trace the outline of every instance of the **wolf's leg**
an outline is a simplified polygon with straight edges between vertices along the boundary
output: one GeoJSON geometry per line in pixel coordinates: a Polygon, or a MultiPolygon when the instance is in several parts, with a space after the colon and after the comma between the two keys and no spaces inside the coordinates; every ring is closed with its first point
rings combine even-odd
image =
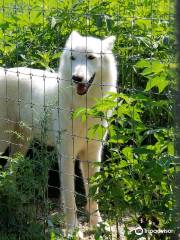
{"type": "MultiPolygon", "coordinates": [[[[10,162],[6,159],[3,159],[3,156],[10,157],[10,158],[16,153],[20,153],[25,156],[27,152],[29,143],[23,139],[17,136],[19,135],[20,137],[21,132],[17,126],[13,122],[2,124],[4,123],[2,123],[0,131],[0,163],[3,162],[5,163],[5,167],[7,167],[9,163],[10,162]]],[[[23,134],[25,134],[24,132],[23,134]]]]}
{"type": "MultiPolygon", "coordinates": [[[[99,167],[94,164],[95,162],[99,162],[101,159],[101,143],[99,142],[95,142],[97,143],[87,143],[87,145],[80,153],[80,162],[83,176],[86,193],[87,197],[89,194],[89,185],[88,181],[90,177],[94,175],[98,170],[99,172],[99,167]]],[[[102,221],[99,211],[98,204],[90,198],[91,199],[88,198],[86,209],[90,214],[90,225],[96,225],[97,223],[102,221]]]]}
{"type": "Polygon", "coordinates": [[[19,126],[19,124],[17,124],[16,123],[15,128],[11,141],[10,148],[10,154],[11,156],[16,153],[19,153],[25,156],[28,150],[30,143],[30,139],[32,138],[32,134],[31,131],[25,128],[19,126]]]}
{"type": "Polygon", "coordinates": [[[13,156],[14,154],[19,153],[25,156],[26,156],[27,150],[28,152],[29,142],[25,141],[24,142],[24,143],[21,142],[16,140],[15,138],[12,138],[12,142],[10,143],[10,147],[9,156],[13,156]]]}
{"type": "Polygon", "coordinates": [[[65,214],[65,218],[66,228],[68,233],[72,233],[73,231],[77,226],[76,206],[75,201],[75,194],[74,173],[74,166],[76,154],[74,151],[73,142],[73,138],[70,136],[63,136],[63,138],[59,146],[59,165],[60,175],[61,187],[62,201],[65,214]]]}

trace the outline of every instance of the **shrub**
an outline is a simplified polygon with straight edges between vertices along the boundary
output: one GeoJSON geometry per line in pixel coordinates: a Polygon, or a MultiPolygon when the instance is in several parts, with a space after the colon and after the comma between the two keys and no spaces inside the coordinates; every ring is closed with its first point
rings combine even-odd
{"type": "Polygon", "coordinates": [[[78,109],[74,114],[74,118],[81,117],[84,122],[89,117],[104,119],[108,122],[106,128],[103,124],[98,124],[89,129],[88,137],[101,140],[105,131],[109,132],[107,143],[110,152],[101,166],[102,171],[98,173],[90,179],[91,189],[90,195],[99,202],[105,218],[110,222],[117,223],[121,222],[125,223],[126,235],[130,239],[138,239],[138,236],[133,232],[127,231],[133,222],[136,227],[138,223],[142,227],[148,229],[174,229],[173,214],[173,209],[175,201],[174,196],[174,136],[172,124],[173,120],[172,114],[173,102],[166,96],[158,98],[155,93],[165,93],[172,82],[168,80],[172,70],[165,71],[166,66],[157,61],[148,62],[144,60],[140,60],[135,67],[144,69],[141,74],[147,79],[146,87],[144,92],[130,92],[128,95],[123,93],[110,93],[105,97],[97,101],[96,105],[89,109],[78,109]],[[112,116],[108,118],[108,112],[113,109],[112,116]],[[130,217],[127,222],[123,219],[128,214],[130,217]],[[164,121],[165,115],[168,121],[164,121]],[[153,85],[154,78],[156,80],[153,85]]]}
{"type": "MultiPolygon", "coordinates": [[[[66,1],[46,0],[2,0],[0,4],[0,64],[5,67],[22,66],[35,67],[45,69],[58,69],[59,59],[66,40],[71,31],[75,29],[84,34],[102,37],[114,34],[117,38],[114,52],[117,56],[119,77],[118,81],[120,93],[116,95],[109,94],[106,98],[99,101],[93,108],[86,111],[76,112],[76,117],[87,118],[85,112],[94,117],[106,117],[106,113],[109,109],[114,108],[112,117],[108,119],[109,140],[107,142],[109,152],[102,166],[103,170],[91,179],[92,188],[91,193],[101,204],[101,208],[108,220],[117,223],[122,219],[127,211],[131,212],[133,221],[147,228],[154,228],[156,224],[160,228],[167,228],[172,226],[172,210],[174,202],[173,193],[173,176],[174,172],[173,163],[173,108],[175,68],[174,63],[175,48],[173,31],[174,23],[174,6],[170,1],[162,0],[127,1],[117,0],[66,1]],[[104,191],[96,192],[97,187],[104,191]]],[[[43,204],[44,195],[47,182],[47,170],[50,163],[46,160],[52,157],[45,156],[46,150],[43,145],[43,150],[39,157],[29,161],[18,155],[12,161],[8,169],[0,172],[0,213],[4,220],[0,220],[2,228],[12,232],[11,237],[24,234],[29,231],[33,234],[33,227],[41,233],[39,239],[44,235],[36,217],[35,211],[29,210],[27,203],[37,202],[43,204]],[[33,169],[41,169],[42,171],[35,175],[33,169]],[[16,235],[17,225],[19,230],[16,235]]],[[[96,125],[89,132],[89,137],[101,137],[106,129],[102,126],[96,125]]],[[[128,229],[126,235],[131,239],[136,239],[134,233],[128,234],[128,229]]],[[[103,228],[95,235],[98,237],[103,228]]],[[[55,238],[52,232],[51,239],[55,238]]],[[[128,228],[130,223],[125,223],[128,228]]]]}

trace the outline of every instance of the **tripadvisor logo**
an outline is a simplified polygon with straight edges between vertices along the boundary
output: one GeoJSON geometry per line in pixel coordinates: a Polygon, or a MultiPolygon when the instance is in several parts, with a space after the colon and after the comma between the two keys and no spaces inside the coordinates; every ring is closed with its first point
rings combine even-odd
{"type": "Polygon", "coordinates": [[[153,229],[149,230],[140,228],[142,227],[138,227],[134,230],[136,235],[142,235],[144,233],[155,234],[159,234],[164,233],[169,234],[174,233],[174,230],[170,229],[153,229]]]}
{"type": "Polygon", "coordinates": [[[143,233],[143,229],[140,227],[139,227],[135,229],[135,234],[138,235],[142,235],[143,233]]]}

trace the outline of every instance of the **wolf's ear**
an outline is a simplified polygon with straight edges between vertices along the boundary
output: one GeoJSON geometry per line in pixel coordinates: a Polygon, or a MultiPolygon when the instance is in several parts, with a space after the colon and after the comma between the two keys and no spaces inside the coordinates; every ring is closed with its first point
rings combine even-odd
{"type": "Polygon", "coordinates": [[[114,43],[116,39],[116,37],[114,36],[109,36],[111,37],[107,37],[107,38],[103,40],[103,48],[107,50],[111,51],[114,45],[114,43]]]}
{"type": "Polygon", "coordinates": [[[74,40],[78,38],[81,36],[77,31],[72,31],[69,37],[66,42],[65,46],[67,47],[65,48],[72,48],[72,43],[73,43],[77,42],[74,40]]]}
{"type": "Polygon", "coordinates": [[[75,38],[76,38],[80,36],[81,36],[78,32],[74,30],[75,31],[72,31],[69,37],[69,39],[72,38],[70,39],[75,38]]]}

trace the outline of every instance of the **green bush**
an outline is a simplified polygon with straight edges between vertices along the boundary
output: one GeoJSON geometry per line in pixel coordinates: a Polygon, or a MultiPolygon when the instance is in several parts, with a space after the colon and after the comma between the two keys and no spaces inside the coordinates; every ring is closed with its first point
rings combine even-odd
{"type": "MultiPolygon", "coordinates": [[[[122,222],[126,225],[126,236],[130,239],[139,239],[137,235],[133,232],[129,234],[128,229],[133,223],[135,227],[138,224],[145,229],[174,229],[173,213],[173,209],[175,201],[174,196],[174,138],[173,127],[168,124],[173,121],[172,114],[173,101],[171,101],[167,98],[162,100],[153,97],[149,95],[152,88],[156,86],[159,92],[164,92],[170,83],[165,76],[171,74],[171,69],[166,72],[160,68],[161,63],[156,61],[149,64],[146,60],[142,60],[137,63],[135,67],[143,69],[142,75],[147,76],[147,84],[144,92],[137,92],[127,94],[121,93],[110,93],[105,97],[97,101],[96,105],[89,109],[78,109],[74,114],[74,118],[81,117],[83,121],[90,117],[107,119],[107,127],[98,124],[89,129],[88,136],[90,138],[101,140],[105,131],[108,130],[109,136],[107,143],[109,151],[106,161],[100,164],[102,171],[98,173],[90,179],[91,189],[90,196],[99,202],[105,217],[111,224],[122,222]],[[114,109],[110,118],[107,118],[108,111],[114,109]],[[131,217],[127,222],[123,220],[127,214],[131,217]],[[169,119],[169,122],[164,122],[163,114],[169,119]],[[156,77],[156,84],[148,84],[156,77]],[[153,67],[158,69],[158,73],[153,71],[153,67]],[[149,74],[153,72],[153,76],[149,74]]],[[[154,235],[151,239],[156,239],[154,235]]],[[[162,64],[162,68],[166,67],[162,64]]]]}
{"type": "MultiPolygon", "coordinates": [[[[48,200],[47,196],[48,190],[48,171],[53,165],[55,160],[57,160],[57,156],[55,151],[49,151],[47,146],[42,142],[37,141],[34,139],[30,146],[31,151],[27,153],[27,157],[17,153],[13,158],[7,158],[8,162],[8,166],[0,170],[0,240],[10,239],[11,240],[16,239],[27,240],[31,239],[35,240],[48,239],[49,233],[46,228],[46,236],[45,233],[45,227],[47,224],[49,212],[51,208],[51,204],[48,200]]],[[[41,136],[44,141],[47,137],[46,132],[46,127],[47,111],[42,117],[41,125],[42,127],[41,136]]]]}
{"type": "MultiPolygon", "coordinates": [[[[120,93],[116,95],[109,94],[106,98],[99,100],[95,106],[86,112],[93,117],[106,117],[106,112],[114,107],[112,118],[107,119],[110,140],[106,141],[110,152],[102,166],[103,170],[91,179],[91,193],[101,204],[101,208],[107,220],[118,223],[121,219],[127,228],[132,224],[124,221],[124,216],[129,211],[130,221],[134,224],[144,224],[145,228],[172,228],[173,223],[172,212],[174,203],[173,192],[173,177],[174,173],[173,160],[174,151],[173,146],[173,106],[175,78],[175,68],[174,61],[175,50],[173,30],[174,24],[174,5],[167,0],[137,0],[133,1],[115,0],[93,0],[89,1],[83,0],[63,1],[53,0],[2,0],[0,4],[0,64],[5,67],[22,66],[35,67],[45,69],[57,69],[64,44],[71,31],[75,29],[84,34],[100,37],[115,35],[116,41],[114,52],[117,58],[119,77],[118,81],[120,93]],[[99,193],[95,192],[97,188],[102,189],[99,193]]],[[[23,234],[30,232],[29,236],[35,232],[41,232],[38,239],[43,236],[42,226],[37,220],[33,210],[28,211],[34,198],[36,202],[43,200],[44,189],[47,182],[47,173],[48,165],[46,161],[41,161],[41,167],[37,158],[33,161],[27,161],[21,156],[17,156],[6,171],[0,171],[0,217],[1,229],[7,229],[12,238],[18,234],[23,239],[23,234]],[[44,169],[42,174],[35,176],[33,170],[36,165],[38,169],[44,169]],[[17,225],[19,230],[16,235],[17,225]]],[[[106,130],[103,126],[95,125],[89,132],[89,137],[102,137],[102,133],[106,130]]],[[[81,110],[76,112],[76,117],[81,116],[85,120],[88,116],[81,110]]],[[[127,230],[128,239],[137,239],[133,231],[130,235],[127,230]]],[[[42,159],[48,159],[43,152],[42,159]]],[[[97,240],[102,229],[95,236],[97,240]]],[[[50,238],[55,239],[53,231],[50,238]]],[[[2,238],[7,239],[3,232],[2,238]]]]}
{"type": "Polygon", "coordinates": [[[45,189],[38,189],[44,187],[39,181],[41,176],[35,176],[34,172],[35,162],[29,159],[25,159],[22,155],[17,155],[12,161],[9,166],[7,170],[0,172],[0,229],[0,234],[7,233],[7,236],[21,237],[21,239],[30,239],[30,235],[35,239],[43,239],[43,227],[36,221],[37,215],[37,205],[38,203],[42,205],[43,195],[45,189]],[[35,194],[35,190],[38,195],[38,198],[35,194]]]}

